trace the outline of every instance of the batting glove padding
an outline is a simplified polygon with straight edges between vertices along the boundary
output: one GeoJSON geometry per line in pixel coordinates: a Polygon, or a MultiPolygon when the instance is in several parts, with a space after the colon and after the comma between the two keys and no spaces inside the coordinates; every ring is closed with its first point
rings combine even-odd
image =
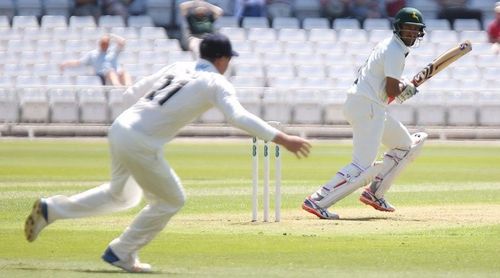
{"type": "Polygon", "coordinates": [[[410,82],[408,82],[404,81],[403,85],[403,89],[400,94],[396,97],[396,99],[398,103],[402,103],[412,97],[416,94],[418,93],[418,91],[416,87],[410,82]]]}

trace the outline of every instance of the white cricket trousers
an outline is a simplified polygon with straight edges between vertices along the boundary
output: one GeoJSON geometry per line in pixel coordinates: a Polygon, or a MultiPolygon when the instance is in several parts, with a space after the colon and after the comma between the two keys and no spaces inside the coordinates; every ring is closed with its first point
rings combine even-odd
{"type": "Polygon", "coordinates": [[[348,94],[347,99],[343,107],[343,112],[353,131],[353,157],[352,162],[365,169],[371,166],[377,157],[379,147],[381,143],[390,149],[397,148],[409,148],[412,144],[412,139],[406,127],[387,113],[386,107],[380,105],[363,96],[352,94],[348,94]]]}
{"type": "Polygon", "coordinates": [[[49,223],[59,219],[86,217],[126,210],[139,204],[143,192],[145,197],[147,204],[121,235],[109,244],[118,257],[123,260],[133,259],[139,249],[147,244],[162,230],[173,215],[181,209],[185,202],[185,194],[178,176],[163,158],[163,152],[161,147],[152,147],[147,144],[149,138],[134,131],[114,123],[109,131],[109,138],[111,157],[111,181],[89,190],[69,197],[59,195],[47,198],[49,223]]]}

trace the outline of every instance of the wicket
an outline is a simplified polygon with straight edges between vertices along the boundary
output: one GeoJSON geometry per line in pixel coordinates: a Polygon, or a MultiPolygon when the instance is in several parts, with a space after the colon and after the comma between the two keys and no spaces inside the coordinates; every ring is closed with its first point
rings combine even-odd
{"type": "MultiPolygon", "coordinates": [[[[252,139],[252,181],[253,185],[252,190],[252,222],[257,222],[258,200],[259,170],[258,139],[254,136],[252,139]]],[[[263,174],[263,222],[269,222],[269,215],[270,203],[269,199],[270,195],[269,189],[270,177],[270,143],[264,140],[264,148],[263,153],[264,157],[263,174]]],[[[280,212],[281,202],[281,155],[279,146],[275,145],[274,151],[275,163],[274,171],[275,175],[275,222],[279,222],[281,218],[280,212]]]]}

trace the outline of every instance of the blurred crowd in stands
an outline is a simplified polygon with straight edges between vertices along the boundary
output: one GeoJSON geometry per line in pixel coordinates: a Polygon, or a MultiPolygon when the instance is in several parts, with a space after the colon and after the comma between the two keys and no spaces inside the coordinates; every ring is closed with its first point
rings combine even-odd
{"type": "Polygon", "coordinates": [[[102,15],[119,15],[125,17],[132,15],[143,15],[147,13],[146,6],[146,0],[75,0],[75,5],[73,11],[73,15],[82,16],[93,16],[97,18],[102,15]]]}
{"type": "MultiPolygon", "coordinates": [[[[477,19],[483,24],[483,11],[477,8],[477,4],[480,0],[359,0],[235,0],[231,1],[215,0],[196,0],[192,1],[178,0],[68,0],[68,16],[74,15],[79,16],[93,15],[96,19],[102,15],[119,15],[125,17],[139,15],[146,15],[154,9],[155,5],[174,7],[178,9],[172,13],[181,14],[180,6],[185,2],[205,2],[221,7],[224,12],[224,16],[234,16],[238,18],[249,17],[266,17],[271,20],[276,17],[300,17],[304,8],[308,9],[314,6],[318,11],[318,15],[333,20],[340,18],[355,18],[362,21],[368,18],[392,18],[396,12],[405,6],[415,5],[416,2],[429,4],[437,12],[431,16],[449,20],[452,25],[456,18],[477,19]]],[[[14,7],[17,0],[2,0],[1,2],[12,2],[14,7]]],[[[179,23],[173,17],[170,21],[174,26],[179,23]]],[[[45,0],[32,0],[43,4],[45,0]]],[[[483,0],[485,4],[490,1],[483,0]]],[[[164,15],[170,18],[172,15],[164,15]]]]}
{"type": "Polygon", "coordinates": [[[495,10],[495,18],[487,27],[489,42],[493,44],[493,50],[496,54],[500,54],[500,1],[496,3],[495,10]]]}

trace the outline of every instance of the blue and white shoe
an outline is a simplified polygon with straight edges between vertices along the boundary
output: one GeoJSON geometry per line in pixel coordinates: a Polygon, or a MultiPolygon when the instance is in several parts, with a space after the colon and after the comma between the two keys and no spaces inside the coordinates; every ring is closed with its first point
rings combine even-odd
{"type": "Polygon", "coordinates": [[[25,221],[25,225],[24,230],[26,239],[30,242],[33,242],[37,238],[39,234],[48,224],[48,210],[46,202],[41,198],[36,200],[33,206],[32,210],[30,214],[25,221]]]}
{"type": "Polygon", "coordinates": [[[147,273],[152,271],[152,268],[150,264],[142,263],[138,260],[137,256],[131,256],[131,259],[127,261],[120,259],[113,251],[109,246],[104,253],[101,258],[106,262],[116,267],[118,267],[128,272],[135,273],[147,273]]]}
{"type": "Polygon", "coordinates": [[[359,198],[360,201],[367,205],[369,205],[376,209],[376,210],[388,212],[393,212],[395,211],[395,207],[393,206],[383,198],[377,198],[372,192],[369,188],[366,188],[359,198]]]}
{"type": "Polygon", "coordinates": [[[301,208],[308,212],[315,215],[321,219],[337,220],[339,219],[339,215],[330,212],[326,209],[320,207],[309,197],[304,200],[304,201],[301,208]]]}

